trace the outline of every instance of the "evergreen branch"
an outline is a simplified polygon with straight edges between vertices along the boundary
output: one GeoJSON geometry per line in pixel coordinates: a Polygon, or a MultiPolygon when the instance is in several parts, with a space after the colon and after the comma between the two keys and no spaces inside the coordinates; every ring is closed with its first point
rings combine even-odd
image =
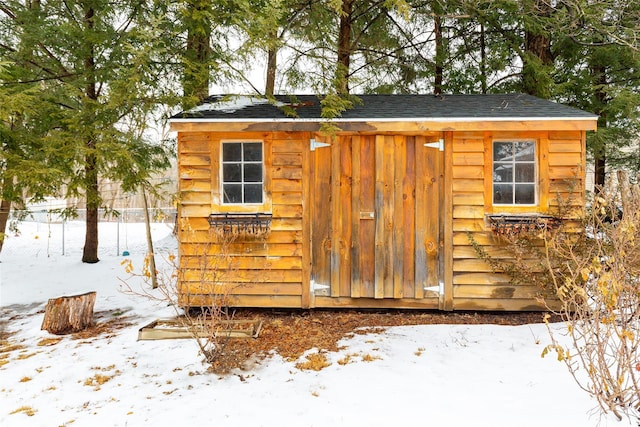
{"type": "MultiPolygon", "coordinates": [[[[71,74],[57,57],[55,57],[43,43],[42,41],[38,41],[37,46],[41,48],[45,55],[51,59],[56,63],[62,72],[61,74],[71,74]]],[[[24,21],[18,18],[18,16],[14,13],[7,7],[3,5],[0,5],[0,9],[8,15],[10,19],[14,21],[20,25],[25,25],[24,21]]],[[[28,61],[33,65],[52,75],[58,74],[41,65],[36,63],[32,61],[28,61]]],[[[8,51],[15,53],[18,53],[16,49],[12,48],[7,45],[0,43],[0,46],[8,51]]]]}
{"type": "MultiPolygon", "coordinates": [[[[364,9],[361,13],[352,13],[351,18],[353,19],[349,20],[353,23],[354,23],[361,18],[365,16],[373,10],[380,7],[380,6],[385,4],[385,0],[380,0],[382,1],[375,2],[370,4],[368,8],[364,9]]],[[[378,15],[379,15],[383,12],[379,12],[378,15]]],[[[384,8],[382,9],[386,10],[388,9],[384,8]]]]}
{"type": "Polygon", "coordinates": [[[63,0],[64,5],[66,10],[67,10],[69,18],[76,24],[78,28],[82,28],[82,27],[81,23],[77,20],[75,15],[73,11],[69,5],[67,1],[68,0],[63,0]]]}
{"type": "Polygon", "coordinates": [[[66,78],[71,77],[77,77],[82,74],[76,73],[71,74],[61,75],[57,75],[45,77],[31,79],[27,80],[13,81],[6,81],[0,82],[0,85],[7,86],[36,83],[54,80],[59,80],[61,81],[66,78]]]}
{"type": "MultiPolygon", "coordinates": [[[[43,71],[51,76],[56,76],[59,74],[54,71],[35,61],[30,59],[25,61],[10,54],[9,57],[14,62],[19,64],[22,63],[26,63],[31,65],[43,71]]],[[[18,51],[12,47],[0,42],[0,48],[4,49],[7,52],[16,55],[18,54],[18,51]]],[[[73,75],[73,73],[70,73],[66,70],[62,70],[66,72],[60,75],[73,75]]]]}
{"type": "Polygon", "coordinates": [[[354,50],[355,46],[357,46],[362,37],[366,34],[367,30],[382,16],[385,15],[385,11],[381,11],[372,19],[368,20],[366,24],[359,32],[356,37],[353,38],[350,48],[350,50],[354,50]]]}
{"type": "MultiPolygon", "coordinates": [[[[417,55],[425,62],[429,62],[429,60],[422,55],[422,51],[421,46],[419,46],[413,42],[414,38],[409,34],[407,34],[403,27],[398,23],[396,19],[391,16],[387,10],[387,16],[405,38],[409,42],[408,46],[414,49],[417,55]]],[[[422,43],[423,44],[427,44],[428,40],[422,43]]]]}
{"type": "Polygon", "coordinates": [[[7,7],[4,3],[0,3],[0,11],[3,11],[10,19],[15,20],[17,19],[16,15],[14,14],[12,10],[7,7]]]}

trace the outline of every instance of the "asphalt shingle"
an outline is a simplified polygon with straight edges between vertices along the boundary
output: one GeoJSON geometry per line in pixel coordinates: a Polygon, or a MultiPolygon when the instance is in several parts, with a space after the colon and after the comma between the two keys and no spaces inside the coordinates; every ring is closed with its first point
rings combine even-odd
{"type": "MultiPolygon", "coordinates": [[[[584,119],[593,119],[595,115],[578,109],[524,94],[491,94],[481,95],[355,95],[360,100],[355,107],[344,112],[339,121],[388,120],[435,120],[439,119],[450,120],[496,119],[500,120],[529,118],[534,119],[553,118],[584,119]]],[[[288,121],[321,119],[321,99],[314,95],[275,96],[275,101],[268,102],[265,98],[246,95],[214,95],[205,100],[203,104],[193,109],[175,115],[171,119],[205,119],[209,121],[267,120],[288,121]],[[296,112],[296,117],[287,114],[287,110],[296,112]]]]}

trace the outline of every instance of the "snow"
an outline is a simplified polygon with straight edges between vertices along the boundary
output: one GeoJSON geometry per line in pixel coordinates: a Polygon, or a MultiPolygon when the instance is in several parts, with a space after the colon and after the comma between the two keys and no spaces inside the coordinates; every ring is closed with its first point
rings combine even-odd
{"type": "MultiPolygon", "coordinates": [[[[121,264],[123,250],[129,251],[134,265],[140,268],[145,251],[144,224],[100,223],[100,262],[91,266],[80,262],[85,225],[77,221],[65,224],[65,252],[63,256],[61,224],[20,223],[20,235],[10,235],[0,256],[0,314],[6,331],[14,332],[9,341],[24,348],[9,353],[8,363],[0,367],[0,426],[181,426],[185,425],[256,426],[377,426],[399,425],[499,427],[504,426],[631,426],[631,421],[598,416],[595,401],[577,387],[564,365],[551,356],[541,358],[543,347],[551,342],[544,325],[505,326],[489,325],[431,325],[388,328],[385,333],[359,335],[343,340],[344,349],[327,355],[331,365],[319,371],[302,371],[276,355],[257,364],[252,370],[223,377],[207,373],[194,343],[189,340],[137,341],[137,330],[154,319],[173,316],[172,308],[120,292],[120,278],[127,277],[121,264]],[[85,339],[64,338],[55,345],[37,346],[42,340],[56,337],[40,329],[44,305],[48,298],[97,290],[96,313],[102,322],[122,313],[133,324],[117,331],[85,339]],[[349,355],[350,363],[338,364],[349,355]],[[117,246],[118,233],[122,247],[117,246]]],[[[176,243],[167,224],[152,224],[158,263],[176,251],[176,243]]],[[[562,324],[553,326],[561,333],[562,324]]]]}
{"type": "MultiPolygon", "coordinates": [[[[212,103],[204,103],[189,110],[188,113],[193,113],[203,111],[219,111],[230,114],[242,109],[256,105],[266,104],[270,102],[268,99],[250,96],[238,95],[236,96],[232,96],[221,101],[212,103]]],[[[274,102],[274,105],[281,106],[285,104],[278,102],[274,102]]]]}

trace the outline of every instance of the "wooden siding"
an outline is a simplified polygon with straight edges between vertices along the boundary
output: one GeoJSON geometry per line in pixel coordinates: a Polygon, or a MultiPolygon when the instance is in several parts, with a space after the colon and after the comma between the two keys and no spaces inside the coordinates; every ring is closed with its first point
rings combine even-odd
{"type": "Polygon", "coordinates": [[[508,127],[500,131],[476,130],[429,132],[422,130],[420,135],[360,133],[339,135],[328,147],[309,151],[309,139],[323,140],[320,135],[303,132],[178,132],[180,247],[180,304],[196,306],[210,303],[213,294],[228,293],[230,305],[260,307],[305,307],[438,308],[446,310],[529,310],[542,308],[536,301],[538,290],[531,286],[513,286],[505,275],[496,272],[476,255],[469,236],[495,258],[507,259],[509,254],[487,226],[486,214],[509,213],[556,213],[561,205],[569,207],[576,216],[584,206],[585,132],[577,130],[535,131],[530,128],[517,132],[508,127]],[[538,171],[538,204],[534,207],[492,206],[492,144],[495,140],[523,139],[537,141],[538,171]],[[226,206],[220,204],[219,163],[221,141],[263,141],[265,160],[265,202],[258,206],[226,206]],[[206,217],[213,212],[272,212],[271,234],[262,241],[238,241],[225,245],[217,244],[206,217]],[[423,145],[443,138],[444,152],[423,145]]]}
{"type": "Polygon", "coordinates": [[[488,264],[479,258],[476,251],[471,245],[471,239],[483,247],[490,256],[499,259],[508,259],[510,255],[501,242],[488,228],[485,214],[534,212],[541,213],[557,213],[559,205],[568,205],[574,208],[576,214],[584,205],[584,132],[574,131],[558,131],[554,132],[492,132],[454,133],[451,156],[452,162],[452,275],[449,285],[452,291],[453,310],[538,310],[543,308],[536,300],[540,292],[537,287],[511,284],[508,276],[494,272],[488,264]],[[497,140],[533,140],[537,142],[538,180],[538,204],[534,207],[518,207],[492,206],[492,141],[497,140]]]}
{"type": "Polygon", "coordinates": [[[437,135],[423,136],[376,135],[366,136],[339,136],[329,147],[316,149],[312,156],[312,195],[311,216],[312,256],[311,281],[317,306],[380,306],[437,308],[440,247],[440,219],[441,155],[437,148],[427,148],[424,144],[437,139],[437,135]],[[372,300],[391,300],[383,304],[372,300]],[[356,299],[371,300],[367,303],[356,299]]]}
{"type": "Polygon", "coordinates": [[[179,134],[180,218],[180,255],[181,277],[179,295],[181,304],[195,306],[209,304],[213,295],[227,294],[231,304],[237,306],[261,306],[300,307],[309,306],[308,286],[302,287],[308,272],[308,251],[303,243],[308,230],[303,221],[303,202],[306,196],[303,189],[305,148],[308,143],[308,135],[291,133],[191,133],[183,132],[179,134]],[[220,145],[222,141],[261,141],[264,145],[265,199],[263,205],[251,206],[221,205],[219,177],[220,145]],[[270,234],[263,240],[241,240],[223,243],[212,231],[207,220],[209,214],[219,212],[264,212],[273,214],[270,234]]]}

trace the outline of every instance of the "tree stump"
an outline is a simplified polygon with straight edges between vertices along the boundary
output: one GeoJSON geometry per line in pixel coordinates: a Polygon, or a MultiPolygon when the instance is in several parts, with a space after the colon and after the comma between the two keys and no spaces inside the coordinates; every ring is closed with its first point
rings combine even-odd
{"type": "Polygon", "coordinates": [[[48,300],[41,329],[58,335],[81,331],[93,325],[93,312],[96,296],[96,292],[90,292],[80,295],[64,296],[48,300]]]}

